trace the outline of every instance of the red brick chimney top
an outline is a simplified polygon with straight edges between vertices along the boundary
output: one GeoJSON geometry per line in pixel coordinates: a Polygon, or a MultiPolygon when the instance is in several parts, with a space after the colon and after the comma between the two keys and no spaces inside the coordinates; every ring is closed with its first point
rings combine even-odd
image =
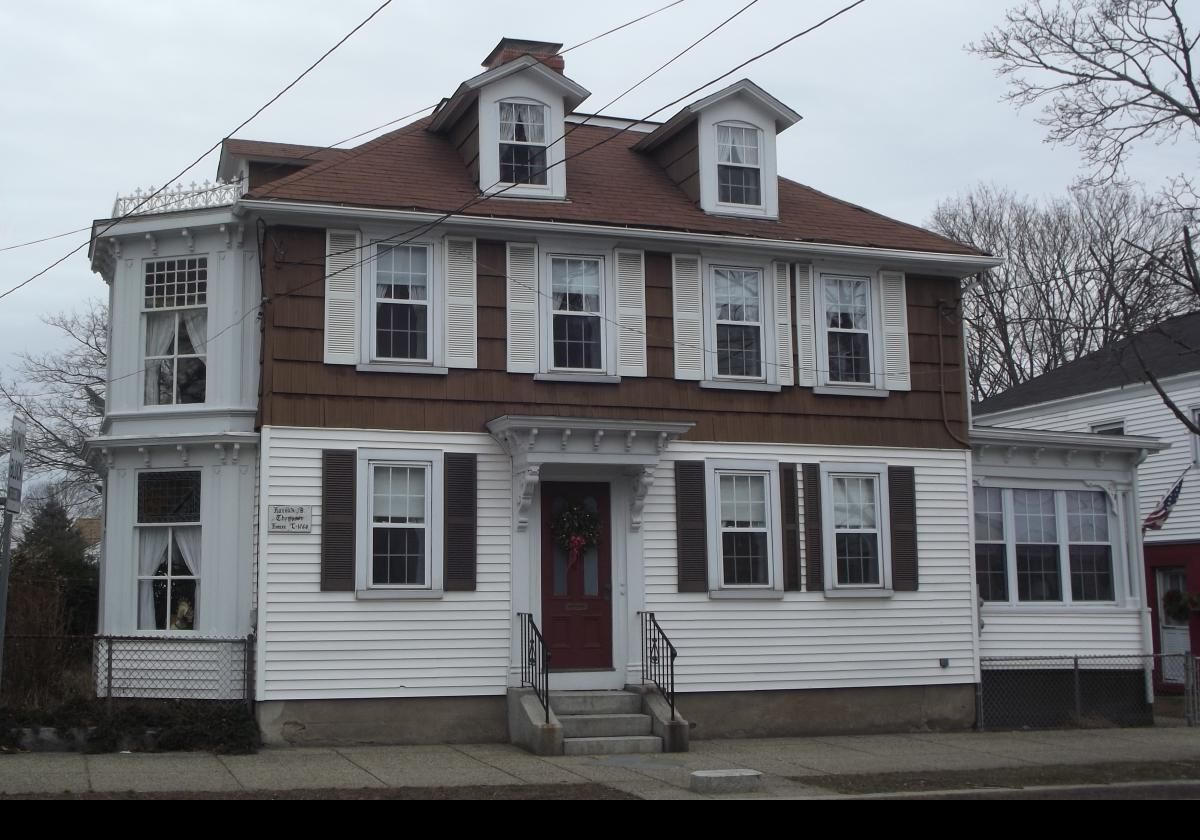
{"type": "Polygon", "coordinates": [[[563,44],[512,38],[502,38],[502,39],[483,61],[482,66],[490,70],[526,55],[533,56],[550,69],[563,75],[566,61],[558,53],[563,44]]]}

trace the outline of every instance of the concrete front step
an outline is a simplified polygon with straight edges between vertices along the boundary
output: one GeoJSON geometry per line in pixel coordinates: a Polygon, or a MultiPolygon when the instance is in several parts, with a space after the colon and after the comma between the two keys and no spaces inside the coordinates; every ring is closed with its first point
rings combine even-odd
{"type": "Polygon", "coordinates": [[[624,737],[605,737],[563,738],[564,755],[600,755],[642,753],[662,753],[662,739],[656,736],[626,736],[624,737]]]}
{"type": "Polygon", "coordinates": [[[604,715],[558,715],[564,738],[587,738],[633,736],[641,736],[650,735],[652,731],[652,721],[650,715],[640,714],[608,714],[604,715]]]}
{"type": "Polygon", "coordinates": [[[556,715],[601,715],[634,714],[640,713],[642,709],[642,696],[636,693],[621,691],[552,691],[550,695],[550,705],[556,715]]]}

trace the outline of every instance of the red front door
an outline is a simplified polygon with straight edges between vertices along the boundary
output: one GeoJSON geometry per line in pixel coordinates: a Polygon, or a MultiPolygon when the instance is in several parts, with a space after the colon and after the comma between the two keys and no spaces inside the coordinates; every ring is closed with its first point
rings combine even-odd
{"type": "Polygon", "coordinates": [[[589,669],[608,669],[612,667],[612,604],[610,506],[609,485],[593,483],[543,483],[541,487],[542,533],[542,611],[544,634],[551,655],[550,670],[589,669]],[[598,525],[598,543],[577,552],[575,556],[556,539],[556,523],[562,523],[563,514],[574,507],[586,512],[584,517],[574,516],[575,521],[591,521],[598,525]]]}

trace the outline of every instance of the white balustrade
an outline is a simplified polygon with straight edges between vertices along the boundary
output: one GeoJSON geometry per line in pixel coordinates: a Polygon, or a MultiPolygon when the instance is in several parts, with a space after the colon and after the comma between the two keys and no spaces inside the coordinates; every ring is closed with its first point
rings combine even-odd
{"type": "Polygon", "coordinates": [[[236,202],[244,192],[244,182],[240,179],[227,182],[221,181],[212,182],[206,181],[200,186],[194,182],[186,186],[181,183],[159,190],[152,186],[145,190],[138,189],[130,196],[119,196],[115,199],[112,218],[227,206],[236,202]]]}

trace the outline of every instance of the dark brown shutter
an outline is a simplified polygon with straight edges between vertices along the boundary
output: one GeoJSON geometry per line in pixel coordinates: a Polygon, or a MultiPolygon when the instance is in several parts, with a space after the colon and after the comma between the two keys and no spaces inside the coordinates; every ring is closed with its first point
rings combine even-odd
{"type": "Polygon", "coordinates": [[[822,516],[820,464],[801,464],[803,483],[804,527],[806,566],[806,587],[808,591],[824,591],[824,585],[822,516]]]}
{"type": "Polygon", "coordinates": [[[444,554],[445,558],[444,587],[446,591],[472,591],[476,590],[477,548],[477,456],[473,454],[446,453],[445,457],[444,480],[444,554]]]}
{"type": "Polygon", "coordinates": [[[799,591],[801,587],[797,485],[797,470],[794,464],[781,464],[780,469],[780,480],[781,518],[783,547],[784,588],[789,591],[799,591]]]}
{"type": "Polygon", "coordinates": [[[891,536],[892,587],[894,591],[903,592],[917,591],[919,581],[917,547],[915,489],[915,470],[911,467],[890,466],[888,470],[891,536]]]}
{"type": "Polygon", "coordinates": [[[708,592],[707,529],[704,462],[675,462],[675,480],[678,574],[677,583],[679,592],[708,592]]]}
{"type": "Polygon", "coordinates": [[[355,538],[356,452],[352,450],[324,450],[322,454],[322,515],[321,538],[321,591],[355,591],[355,538]]]}

